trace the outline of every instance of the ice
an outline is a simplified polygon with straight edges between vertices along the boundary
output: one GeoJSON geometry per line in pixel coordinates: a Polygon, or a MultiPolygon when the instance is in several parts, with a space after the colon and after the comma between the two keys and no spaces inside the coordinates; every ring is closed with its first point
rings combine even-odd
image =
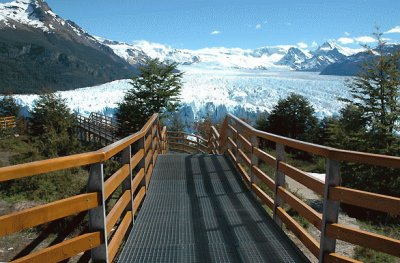
{"type": "MultiPolygon", "coordinates": [[[[191,66],[180,66],[179,69],[183,71],[183,89],[181,94],[182,106],[179,115],[182,121],[187,125],[192,125],[196,120],[208,117],[215,121],[221,121],[228,111],[240,117],[254,122],[260,112],[271,110],[278,100],[286,97],[292,92],[305,96],[311,103],[315,109],[317,118],[321,118],[338,113],[343,104],[336,99],[340,97],[349,98],[348,89],[345,84],[346,77],[317,75],[317,73],[286,71],[240,70],[229,69],[225,70],[213,70],[191,66]]],[[[106,84],[68,91],[57,92],[66,100],[68,105],[74,112],[84,115],[88,115],[92,112],[98,112],[110,115],[114,113],[118,103],[122,101],[125,92],[131,88],[130,80],[118,80],[106,84]]],[[[37,95],[15,95],[18,103],[30,110],[33,105],[37,95]]]]}

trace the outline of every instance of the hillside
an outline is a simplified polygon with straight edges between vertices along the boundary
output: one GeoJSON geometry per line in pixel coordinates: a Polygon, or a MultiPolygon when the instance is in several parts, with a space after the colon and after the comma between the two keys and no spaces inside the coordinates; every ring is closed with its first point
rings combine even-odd
{"type": "Polygon", "coordinates": [[[135,67],[129,64],[118,56],[108,47],[102,44],[72,21],[64,20],[52,12],[47,3],[42,0],[18,0],[10,3],[0,4],[0,74],[2,78],[0,85],[0,94],[9,92],[16,93],[37,93],[44,89],[49,90],[65,90],[100,84],[118,79],[129,78],[136,72],[135,67]]]}

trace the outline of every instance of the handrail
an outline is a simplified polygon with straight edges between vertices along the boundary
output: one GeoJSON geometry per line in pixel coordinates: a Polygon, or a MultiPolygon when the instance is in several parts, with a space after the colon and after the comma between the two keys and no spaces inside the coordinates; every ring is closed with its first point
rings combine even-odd
{"type": "Polygon", "coordinates": [[[208,140],[207,140],[200,136],[196,134],[192,134],[180,131],[167,131],[166,133],[168,136],[167,142],[170,150],[177,151],[179,151],[187,153],[209,153],[210,151],[208,144],[208,140]],[[174,135],[176,136],[171,136],[174,135]]]}
{"type": "Polygon", "coordinates": [[[6,215],[0,216],[0,236],[8,235],[21,230],[57,220],[84,211],[89,211],[89,233],[83,233],[71,239],[16,259],[16,262],[37,261],[43,260],[46,255],[54,254],[54,258],[58,261],[66,259],[84,251],[91,250],[92,254],[92,261],[102,261],[111,262],[115,256],[129,227],[133,222],[145,197],[146,191],[158,154],[165,153],[167,132],[165,127],[161,130],[158,115],[154,114],[146,123],[141,130],[127,137],[115,142],[96,151],[5,167],[0,168],[0,183],[11,180],[72,168],[90,165],[90,171],[87,193],[74,196],[6,215]],[[121,166],[114,174],[105,181],[103,163],[117,155],[121,154],[119,158],[121,166]],[[105,201],[113,195],[121,185],[123,192],[108,214],[106,212],[105,201]],[[63,253],[64,249],[69,253],[63,253]]]}
{"type": "Polygon", "coordinates": [[[339,161],[358,163],[394,168],[400,168],[400,157],[344,150],[305,142],[258,130],[231,114],[227,115],[219,131],[213,126],[211,127],[210,150],[214,153],[220,153],[227,154],[232,160],[243,179],[255,193],[272,211],[275,222],[281,227],[283,222],[303,243],[320,262],[359,262],[335,253],[336,238],[355,244],[367,247],[400,257],[400,240],[398,240],[356,229],[349,228],[341,224],[337,224],[340,203],[345,203],[400,216],[400,198],[396,197],[357,190],[340,186],[339,161]],[[285,146],[326,158],[326,177],[325,182],[319,180],[285,162],[285,146]],[[286,175],[315,192],[323,196],[323,213],[318,213],[295,195],[285,188],[285,179],[286,175]],[[321,231],[320,243],[313,237],[284,210],[284,204],[288,205],[301,216],[306,219],[321,231]],[[260,138],[276,143],[276,152],[275,157],[267,153],[260,148],[259,143],[260,138]],[[261,160],[267,165],[274,169],[274,180],[258,165],[261,160]],[[262,182],[274,193],[271,197],[258,186],[256,177],[262,182]]]}
{"type": "Polygon", "coordinates": [[[0,129],[4,129],[15,128],[16,126],[16,117],[14,116],[7,116],[3,117],[0,117],[0,129]]]}
{"type": "Polygon", "coordinates": [[[361,152],[339,149],[306,142],[301,141],[294,139],[289,138],[258,130],[243,121],[232,114],[228,113],[227,115],[228,119],[231,119],[238,123],[238,124],[258,137],[264,139],[277,143],[279,143],[292,148],[331,159],[340,161],[344,161],[361,163],[380,166],[395,168],[400,168],[400,157],[361,152]]]}

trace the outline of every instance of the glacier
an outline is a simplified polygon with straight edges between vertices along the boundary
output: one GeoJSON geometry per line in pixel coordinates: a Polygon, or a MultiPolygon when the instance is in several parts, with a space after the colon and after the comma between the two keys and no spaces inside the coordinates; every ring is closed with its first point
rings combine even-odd
{"type": "MultiPolygon", "coordinates": [[[[305,96],[310,101],[316,112],[316,117],[321,118],[336,114],[344,104],[336,99],[340,97],[349,98],[350,94],[346,85],[347,77],[317,75],[319,73],[290,71],[286,70],[278,71],[231,69],[217,70],[198,67],[180,65],[179,69],[184,72],[183,79],[183,87],[181,95],[182,106],[178,114],[183,123],[188,127],[192,127],[195,121],[209,117],[215,122],[220,122],[228,111],[241,118],[254,122],[260,113],[271,110],[278,100],[286,97],[292,92],[305,96]]],[[[96,86],[67,91],[56,92],[65,100],[70,109],[77,114],[88,115],[92,112],[97,112],[111,116],[115,113],[118,102],[121,102],[126,92],[131,87],[129,79],[119,80],[96,86]]],[[[38,95],[15,95],[18,104],[23,105],[25,115],[33,107],[38,95]]]]}

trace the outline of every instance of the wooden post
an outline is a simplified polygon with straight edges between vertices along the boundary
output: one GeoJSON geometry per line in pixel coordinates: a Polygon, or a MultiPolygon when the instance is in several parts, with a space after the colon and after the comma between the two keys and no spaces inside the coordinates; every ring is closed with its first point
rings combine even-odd
{"type": "Polygon", "coordinates": [[[285,185],[285,175],[281,172],[278,169],[280,160],[281,161],[285,161],[285,152],[284,145],[279,143],[276,143],[276,153],[275,174],[275,184],[274,199],[274,203],[273,218],[276,223],[281,227],[282,227],[282,222],[278,215],[277,214],[277,209],[278,207],[282,207],[284,202],[283,201],[279,196],[278,198],[278,188],[285,185]]]}
{"type": "Polygon", "coordinates": [[[122,165],[129,164],[129,168],[130,174],[122,183],[122,190],[123,194],[126,190],[129,190],[131,199],[130,205],[127,206],[125,210],[128,211],[132,211],[132,223],[134,223],[133,206],[133,200],[132,183],[133,177],[132,172],[131,155],[132,157],[131,150],[131,145],[130,145],[122,151],[121,156],[121,161],[120,161],[122,165]]]}
{"type": "Polygon", "coordinates": [[[108,245],[106,227],[106,209],[104,195],[104,184],[103,163],[95,163],[90,166],[90,171],[87,189],[88,192],[97,192],[100,196],[101,204],[95,208],[89,210],[89,232],[93,232],[100,231],[102,234],[102,241],[101,245],[91,250],[92,262],[108,262],[108,245]]]}
{"type": "Polygon", "coordinates": [[[341,183],[340,171],[340,167],[339,162],[335,160],[327,159],[326,168],[325,184],[323,204],[322,225],[320,243],[320,247],[319,262],[323,262],[324,255],[327,253],[334,253],[336,246],[336,239],[331,237],[326,237],[326,227],[328,224],[337,223],[338,221],[339,210],[340,202],[336,201],[329,200],[329,193],[330,187],[335,186],[339,186],[341,183]]]}
{"type": "Polygon", "coordinates": [[[253,171],[253,166],[254,166],[258,167],[258,163],[259,163],[258,157],[254,154],[254,148],[258,148],[259,146],[259,140],[257,136],[253,134],[251,136],[251,142],[252,146],[251,151],[251,159],[250,176],[250,182],[251,184],[255,182],[256,181],[256,177],[253,171]]]}

